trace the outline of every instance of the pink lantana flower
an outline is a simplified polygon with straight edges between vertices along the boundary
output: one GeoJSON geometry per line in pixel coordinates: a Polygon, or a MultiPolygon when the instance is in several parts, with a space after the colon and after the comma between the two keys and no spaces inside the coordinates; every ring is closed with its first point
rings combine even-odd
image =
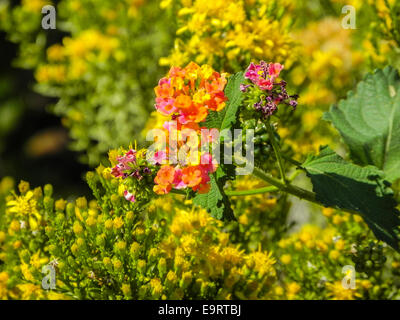
{"type": "Polygon", "coordinates": [[[251,62],[246,71],[245,76],[248,79],[258,86],[262,90],[267,90],[269,91],[273,89],[274,81],[279,75],[284,66],[278,63],[266,63],[262,61],[257,65],[251,62]]]}
{"type": "Polygon", "coordinates": [[[163,164],[166,159],[167,161],[167,155],[165,151],[156,151],[154,154],[153,158],[150,161],[151,163],[156,165],[163,164]]]}
{"type": "Polygon", "coordinates": [[[180,168],[176,167],[175,170],[175,172],[173,184],[175,189],[182,189],[187,187],[187,186],[182,180],[182,170],[180,168]]]}
{"type": "Polygon", "coordinates": [[[178,110],[177,109],[174,105],[174,99],[170,98],[156,98],[156,104],[155,106],[158,111],[162,114],[166,116],[170,115],[176,112],[178,110]]]}
{"type": "Polygon", "coordinates": [[[207,174],[208,176],[208,173],[214,173],[217,169],[217,163],[216,159],[214,159],[210,153],[206,153],[202,155],[201,154],[200,166],[207,174]]]}
{"type": "Polygon", "coordinates": [[[134,194],[131,193],[126,190],[125,189],[124,194],[125,199],[131,202],[135,202],[136,200],[134,194]]]}
{"type": "Polygon", "coordinates": [[[270,76],[275,77],[279,77],[281,70],[285,67],[279,63],[272,63],[270,64],[269,65],[268,72],[270,76]]]}

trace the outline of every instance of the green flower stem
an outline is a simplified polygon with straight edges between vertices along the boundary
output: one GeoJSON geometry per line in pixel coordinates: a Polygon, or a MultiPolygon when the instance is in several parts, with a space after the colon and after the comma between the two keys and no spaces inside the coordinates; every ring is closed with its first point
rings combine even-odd
{"type": "Polygon", "coordinates": [[[228,196],[243,196],[260,194],[277,191],[280,189],[274,186],[269,186],[267,187],[250,190],[241,190],[231,191],[227,191],[224,193],[228,196]]]}
{"type": "Polygon", "coordinates": [[[268,134],[278,163],[280,174],[282,182],[286,185],[287,183],[284,166],[283,163],[281,154],[280,149],[275,139],[273,130],[272,130],[270,122],[268,121],[266,125],[268,134]]]}
{"type": "MultiPolygon", "coordinates": [[[[316,200],[316,197],[314,193],[293,185],[285,184],[262,170],[254,167],[253,175],[272,185],[267,187],[250,190],[236,191],[227,191],[226,194],[228,196],[242,196],[260,194],[270,192],[279,191],[286,192],[293,195],[297,197],[317,204],[323,206],[320,202],[316,200]]],[[[174,194],[185,195],[186,197],[186,192],[182,190],[171,189],[170,193],[174,194]]]]}
{"type": "MultiPolygon", "coordinates": [[[[272,185],[267,187],[250,190],[236,191],[227,191],[226,194],[228,196],[242,196],[260,194],[269,192],[282,191],[313,203],[325,207],[322,203],[317,200],[315,193],[290,184],[285,184],[279,180],[273,177],[259,168],[254,168],[253,175],[272,185]]],[[[170,193],[182,195],[186,196],[186,192],[182,190],[172,189],[170,193]]],[[[346,212],[353,214],[360,214],[353,210],[341,209],[341,211],[346,212]]]]}
{"type": "Polygon", "coordinates": [[[315,193],[306,190],[299,187],[288,184],[285,184],[258,168],[254,168],[253,175],[254,175],[259,178],[276,187],[280,190],[284,192],[286,192],[295,196],[301,199],[305,199],[306,200],[317,204],[323,206],[323,204],[316,200],[316,196],[315,193]]]}

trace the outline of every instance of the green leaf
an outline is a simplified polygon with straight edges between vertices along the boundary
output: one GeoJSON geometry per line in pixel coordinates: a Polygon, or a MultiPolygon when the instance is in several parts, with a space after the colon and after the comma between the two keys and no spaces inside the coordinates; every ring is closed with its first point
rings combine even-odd
{"type": "Polygon", "coordinates": [[[389,183],[383,179],[384,173],[376,167],[371,166],[363,167],[347,162],[328,147],[322,147],[318,156],[309,156],[302,167],[306,170],[307,174],[311,179],[313,186],[313,190],[316,194],[316,199],[327,207],[332,207],[360,214],[372,230],[377,238],[386,242],[398,251],[399,249],[399,244],[398,228],[400,224],[399,212],[396,208],[396,202],[393,197],[393,192],[389,187],[389,183]]]}
{"type": "Polygon", "coordinates": [[[329,112],[325,113],[324,119],[331,121],[334,126],[338,129],[344,141],[348,146],[350,150],[352,159],[357,163],[361,165],[373,165],[384,171],[387,179],[391,182],[393,182],[400,177],[400,78],[398,73],[393,67],[388,67],[383,70],[378,70],[373,74],[369,74],[363,81],[358,84],[356,92],[350,92],[347,99],[339,102],[338,106],[332,106],[329,112]]]}
{"type": "Polygon", "coordinates": [[[240,84],[244,83],[245,79],[244,80],[243,72],[239,72],[234,75],[230,77],[226,86],[225,90],[225,94],[228,99],[227,104],[224,109],[218,112],[214,111],[210,111],[210,112],[206,119],[205,124],[207,128],[215,128],[220,130],[229,129],[235,123],[237,119],[237,115],[243,96],[243,95],[240,89],[240,84]]]}
{"type": "MultiPolygon", "coordinates": [[[[223,189],[226,181],[234,178],[235,166],[221,163],[218,168],[215,174],[210,177],[211,189],[207,194],[197,194],[194,198],[194,203],[199,205],[206,209],[214,218],[228,220],[234,220],[235,217],[231,208],[230,202],[223,189]]],[[[225,89],[225,94],[228,99],[227,103],[224,109],[218,112],[212,111],[209,114],[205,122],[205,126],[210,129],[215,128],[221,131],[225,129],[230,129],[237,120],[237,116],[242,99],[242,93],[240,89],[240,84],[244,83],[243,72],[239,72],[229,78],[227,85],[225,89]]]]}
{"type": "Polygon", "coordinates": [[[216,173],[210,176],[211,188],[209,192],[205,194],[196,194],[193,200],[195,204],[199,205],[208,211],[213,217],[217,219],[230,220],[234,220],[235,218],[228,198],[224,192],[223,187],[221,183],[217,182],[217,176],[222,174],[221,169],[222,168],[218,168],[216,173]]]}

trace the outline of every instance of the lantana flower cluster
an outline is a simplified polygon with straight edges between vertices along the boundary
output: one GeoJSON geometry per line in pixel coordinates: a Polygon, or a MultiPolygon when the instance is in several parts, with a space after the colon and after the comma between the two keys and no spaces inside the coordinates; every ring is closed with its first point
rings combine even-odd
{"type": "MultiPolygon", "coordinates": [[[[156,102],[155,106],[158,112],[165,116],[171,117],[162,125],[168,141],[173,143],[167,144],[167,152],[159,151],[155,153],[156,161],[163,161],[172,160],[172,153],[177,154],[179,148],[185,143],[197,151],[201,139],[185,139],[185,129],[192,129],[200,138],[201,132],[200,123],[205,120],[210,111],[220,111],[225,107],[227,99],[224,93],[226,82],[226,74],[216,72],[208,65],[200,66],[192,62],[184,68],[172,67],[166,77],[161,79],[155,89],[156,97],[156,102]]],[[[193,154],[184,159],[178,159],[176,165],[164,164],[158,172],[155,181],[154,191],[158,194],[165,194],[170,192],[172,188],[178,189],[189,188],[200,193],[206,193],[210,190],[209,180],[209,174],[216,171],[217,165],[210,153],[206,152],[193,154]]]]}
{"type": "Polygon", "coordinates": [[[223,90],[226,84],[226,75],[217,73],[208,65],[199,66],[191,61],[185,68],[176,67],[172,67],[167,76],[161,79],[158,85],[155,89],[156,97],[156,109],[164,115],[168,116],[170,115],[180,123],[185,124],[192,122],[198,123],[205,120],[209,110],[218,111],[222,110],[225,106],[226,97],[223,90]]]}
{"type": "Polygon", "coordinates": [[[278,81],[277,80],[284,66],[278,63],[267,63],[261,60],[259,64],[250,63],[250,64],[245,73],[245,78],[249,80],[250,84],[242,84],[240,89],[244,92],[251,91],[252,96],[257,97],[257,101],[252,104],[255,110],[261,113],[263,118],[266,118],[272,115],[277,111],[279,104],[284,104],[292,106],[294,110],[297,106],[297,95],[288,95],[286,88],[286,83],[284,80],[278,81]]]}
{"type": "Polygon", "coordinates": [[[152,190],[158,194],[168,194],[173,188],[178,189],[191,188],[194,192],[207,193],[210,188],[210,174],[215,172],[217,168],[217,163],[206,149],[200,152],[200,142],[205,139],[210,142],[211,137],[201,137],[201,124],[206,118],[210,111],[221,111],[225,106],[227,99],[223,90],[227,82],[225,74],[220,74],[207,65],[200,66],[192,62],[184,68],[172,67],[167,76],[161,79],[155,89],[156,96],[155,107],[158,113],[166,118],[160,128],[153,128],[164,134],[160,138],[157,134],[154,138],[157,151],[153,151],[144,149],[140,151],[140,158],[138,152],[132,148],[116,155],[111,160],[113,167],[110,172],[114,177],[121,178],[128,187],[124,192],[125,198],[133,203],[137,200],[136,194],[131,191],[133,189],[141,192],[143,187],[154,186],[152,190]],[[181,157],[179,152],[184,145],[188,147],[187,156],[181,157]],[[152,177],[153,181],[142,180],[146,177],[152,177]],[[196,135],[195,139],[191,136],[192,132],[196,135]]]}

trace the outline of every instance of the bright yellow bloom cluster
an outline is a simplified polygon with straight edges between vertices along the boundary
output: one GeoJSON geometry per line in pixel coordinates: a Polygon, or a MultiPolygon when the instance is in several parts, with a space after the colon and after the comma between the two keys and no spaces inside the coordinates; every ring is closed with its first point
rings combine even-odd
{"type": "MultiPolygon", "coordinates": [[[[5,262],[0,269],[0,294],[2,299],[39,299],[66,298],[60,293],[65,291],[77,298],[99,298],[103,297],[151,299],[212,298],[226,299],[241,298],[271,298],[270,288],[276,280],[275,260],[268,250],[247,250],[232,242],[222,222],[211,217],[206,211],[194,208],[190,211],[179,201],[175,202],[168,196],[161,202],[156,198],[143,213],[138,212],[118,194],[119,180],[103,173],[107,170],[103,167],[98,170],[99,176],[93,173],[87,175],[89,185],[97,195],[99,182],[109,191],[97,201],[87,201],[84,197],[78,198],[73,204],[61,199],[56,201],[52,200],[52,188],[48,185],[41,192],[30,189],[29,184],[23,182],[18,186],[22,195],[12,197],[28,201],[35,198],[35,208],[43,219],[33,234],[25,225],[22,229],[20,219],[26,214],[26,207],[10,201],[6,222],[12,232],[7,234],[1,230],[0,243],[2,250],[1,260],[5,262]],[[43,275],[40,270],[47,264],[56,266],[57,285],[55,291],[44,291],[40,285],[43,275]],[[101,289],[94,297],[90,293],[94,287],[101,289]],[[109,283],[112,279],[114,290],[110,292],[109,283]]],[[[3,223],[0,216],[0,231],[3,223]]],[[[4,179],[0,185],[7,185],[4,179]]]]}
{"type": "MultiPolygon", "coordinates": [[[[295,48],[295,43],[286,31],[291,18],[284,18],[276,12],[277,1],[256,0],[226,1],[219,0],[213,1],[198,1],[177,1],[176,5],[180,8],[178,12],[178,21],[181,27],[177,30],[177,37],[174,50],[169,57],[160,60],[161,65],[183,65],[192,60],[200,64],[207,63],[220,70],[232,71],[238,69],[237,66],[246,66],[251,59],[274,61],[284,61],[289,67],[295,48]]],[[[280,10],[290,10],[290,1],[279,1],[280,10]]],[[[171,5],[173,1],[168,2],[164,6],[171,5]]]]}
{"type": "Polygon", "coordinates": [[[104,62],[111,58],[119,59],[123,58],[118,53],[119,42],[118,38],[109,35],[103,34],[99,31],[94,29],[87,29],[77,36],[73,38],[67,37],[63,39],[63,45],[56,44],[48,48],[47,52],[47,56],[49,63],[39,67],[36,73],[36,78],[39,83],[44,83],[51,82],[62,83],[67,81],[78,80],[88,71],[91,65],[104,62]]]}
{"type": "MultiPolygon", "coordinates": [[[[22,228],[28,223],[31,230],[33,231],[38,229],[38,225],[41,220],[41,216],[39,213],[37,206],[37,194],[35,198],[35,195],[33,191],[27,191],[24,195],[18,196],[14,195],[14,197],[7,201],[8,214],[13,215],[20,220],[21,228],[22,228]]],[[[10,233],[13,233],[13,231],[19,231],[20,228],[18,220],[13,220],[10,226],[10,233]]]]}
{"type": "Polygon", "coordinates": [[[353,290],[343,287],[342,281],[336,281],[332,283],[327,283],[326,285],[328,292],[328,296],[333,300],[353,300],[357,298],[361,297],[361,294],[355,290],[353,290]]]}
{"type": "Polygon", "coordinates": [[[310,23],[306,29],[299,32],[298,35],[302,42],[301,51],[301,59],[303,66],[295,68],[293,72],[292,80],[294,84],[301,86],[305,81],[309,82],[307,90],[300,95],[299,104],[311,106],[328,105],[336,101],[336,93],[340,94],[342,89],[348,87],[352,82],[353,78],[352,71],[357,69],[363,61],[362,53],[353,49],[352,44],[352,29],[342,29],[340,19],[326,18],[320,21],[310,23]]]}
{"type": "Polygon", "coordinates": [[[172,285],[192,279],[199,287],[205,298],[212,292],[215,280],[222,279],[225,285],[218,293],[216,298],[222,299],[241,298],[249,298],[254,299],[267,297],[270,293],[270,284],[275,281],[276,272],[274,267],[275,261],[269,252],[259,250],[247,253],[237,245],[230,244],[229,235],[221,230],[222,222],[215,220],[204,210],[191,210],[193,211],[180,210],[175,214],[170,227],[171,235],[162,242],[160,247],[166,258],[166,263],[174,265],[175,276],[169,275],[172,285]]]}

